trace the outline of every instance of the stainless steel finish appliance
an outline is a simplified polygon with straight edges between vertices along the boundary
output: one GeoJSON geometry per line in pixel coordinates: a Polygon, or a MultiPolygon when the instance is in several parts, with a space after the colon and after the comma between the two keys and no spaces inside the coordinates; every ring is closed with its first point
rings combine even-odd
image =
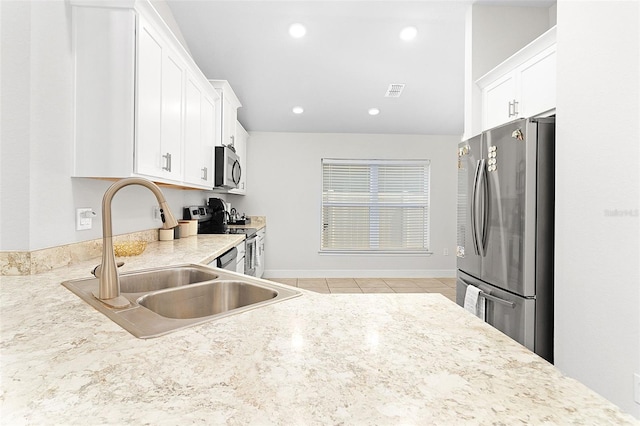
{"type": "Polygon", "coordinates": [[[233,247],[222,255],[216,259],[216,265],[218,268],[235,271],[236,269],[236,260],[238,252],[237,248],[233,247]]]}
{"type": "Polygon", "coordinates": [[[521,119],[483,133],[458,145],[458,196],[457,303],[463,307],[467,286],[472,285],[481,289],[480,298],[485,302],[485,318],[487,322],[549,361],[553,363],[553,284],[555,117],[536,119],[521,119]]]}
{"type": "Polygon", "coordinates": [[[237,155],[233,146],[215,146],[215,165],[214,186],[222,188],[237,188],[240,181],[242,172],[238,155],[237,155]]]}
{"type": "Polygon", "coordinates": [[[245,233],[246,237],[245,244],[245,259],[244,274],[252,276],[256,276],[257,262],[258,239],[257,232],[256,228],[234,228],[235,232],[245,233]]]}
{"type": "Polygon", "coordinates": [[[241,228],[227,227],[229,213],[225,209],[224,202],[217,198],[209,198],[209,206],[192,206],[184,208],[183,218],[186,220],[198,220],[198,234],[244,234],[246,238],[245,243],[246,248],[245,255],[245,275],[255,276],[257,264],[257,230],[254,228],[241,228]]]}

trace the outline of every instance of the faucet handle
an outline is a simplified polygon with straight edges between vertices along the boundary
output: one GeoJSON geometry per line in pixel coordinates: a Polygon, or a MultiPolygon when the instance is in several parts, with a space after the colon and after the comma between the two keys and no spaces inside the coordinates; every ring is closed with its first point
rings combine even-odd
{"type": "MultiPolygon", "coordinates": [[[[94,276],[99,278],[102,266],[102,264],[100,264],[96,266],[91,272],[94,276]]],[[[124,262],[117,262],[116,265],[118,268],[124,265],[124,262]]]]}

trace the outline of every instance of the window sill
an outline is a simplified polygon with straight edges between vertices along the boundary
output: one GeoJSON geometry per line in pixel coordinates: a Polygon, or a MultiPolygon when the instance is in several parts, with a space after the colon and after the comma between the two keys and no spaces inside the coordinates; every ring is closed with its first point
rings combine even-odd
{"type": "Polygon", "coordinates": [[[324,255],[344,255],[367,256],[404,256],[427,257],[433,255],[433,252],[429,251],[368,251],[346,250],[320,250],[317,254],[324,255]]]}

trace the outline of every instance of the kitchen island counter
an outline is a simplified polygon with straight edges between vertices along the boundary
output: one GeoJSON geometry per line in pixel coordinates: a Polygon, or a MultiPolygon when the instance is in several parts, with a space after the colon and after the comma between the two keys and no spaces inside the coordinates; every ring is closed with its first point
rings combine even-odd
{"type": "MultiPolygon", "coordinates": [[[[329,295],[305,292],[302,296],[148,340],[137,339],[60,285],[63,280],[85,277],[95,262],[87,262],[33,276],[1,277],[1,408],[3,424],[188,424],[392,424],[635,424],[639,423],[577,381],[563,376],[556,368],[438,294],[377,294],[329,295]]],[[[124,270],[201,261],[211,258],[211,242],[222,236],[200,236],[171,243],[150,243],[144,254],[127,262],[124,270]]]]}

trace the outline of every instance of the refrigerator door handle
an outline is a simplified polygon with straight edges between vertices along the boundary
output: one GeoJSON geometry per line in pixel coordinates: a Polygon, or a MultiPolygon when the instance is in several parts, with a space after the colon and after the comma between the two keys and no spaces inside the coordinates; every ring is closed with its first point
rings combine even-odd
{"type": "Polygon", "coordinates": [[[477,161],[473,184],[473,187],[471,201],[471,230],[474,249],[475,254],[479,256],[480,252],[478,246],[477,221],[477,213],[476,209],[477,201],[477,191],[479,176],[480,171],[481,161],[477,161]]]}
{"type": "Polygon", "coordinates": [[[488,198],[489,194],[489,187],[485,164],[487,160],[483,159],[480,162],[480,168],[478,178],[479,179],[478,186],[482,186],[483,191],[482,198],[482,226],[479,233],[480,238],[478,238],[479,254],[483,257],[486,255],[487,239],[488,232],[487,232],[489,216],[489,202],[488,198]]]}
{"type": "MultiPolygon", "coordinates": [[[[488,293],[481,289],[480,290],[479,296],[497,303],[507,306],[511,308],[515,308],[515,303],[498,297],[492,295],[488,293]]],[[[459,278],[464,284],[468,286],[473,285],[464,279],[460,278],[459,278]]]]}
{"type": "Polygon", "coordinates": [[[480,297],[484,297],[485,299],[493,301],[507,306],[511,308],[515,308],[515,303],[510,301],[505,300],[481,291],[479,295],[480,297]]]}

